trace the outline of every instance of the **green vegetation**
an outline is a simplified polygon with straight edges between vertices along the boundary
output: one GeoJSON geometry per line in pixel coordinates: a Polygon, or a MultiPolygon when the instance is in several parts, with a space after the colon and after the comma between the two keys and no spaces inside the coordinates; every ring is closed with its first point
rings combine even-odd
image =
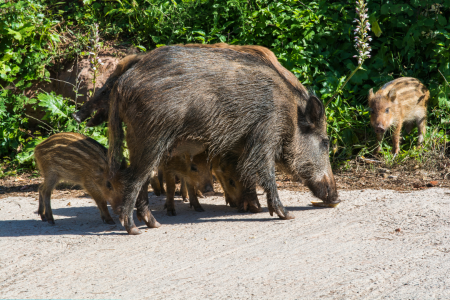
{"type": "Polygon", "coordinates": [[[353,21],[356,16],[354,1],[340,0],[333,1],[261,0],[118,0],[114,1],[86,0],[81,1],[35,0],[18,1],[0,0],[0,150],[0,158],[15,167],[29,168],[32,163],[31,155],[33,147],[48,134],[61,131],[80,131],[104,142],[105,128],[88,129],[75,123],[69,116],[76,108],[75,99],[65,99],[55,94],[40,94],[38,98],[28,99],[22,92],[37,80],[43,80],[65,60],[73,59],[91,46],[92,27],[97,23],[101,39],[119,44],[129,43],[145,52],[163,45],[182,43],[209,43],[252,44],[266,46],[274,52],[284,66],[295,74],[302,83],[317,93],[325,103],[339,90],[338,94],[327,107],[329,134],[332,140],[331,154],[334,163],[360,155],[369,155],[375,145],[375,138],[369,123],[369,113],[367,109],[367,92],[372,86],[376,89],[387,81],[403,76],[417,77],[430,89],[428,141],[422,149],[416,149],[417,129],[405,135],[399,156],[395,159],[390,156],[390,140],[386,139],[383,153],[387,162],[401,162],[411,158],[420,161],[425,153],[438,149],[450,139],[445,134],[450,125],[450,78],[450,0],[371,0],[367,4],[372,36],[372,56],[366,60],[344,88],[340,90],[348,75],[358,66],[353,31],[356,25],[353,21]],[[39,107],[46,112],[38,131],[29,132],[29,119],[25,111],[26,104],[33,109],[39,107]]]}

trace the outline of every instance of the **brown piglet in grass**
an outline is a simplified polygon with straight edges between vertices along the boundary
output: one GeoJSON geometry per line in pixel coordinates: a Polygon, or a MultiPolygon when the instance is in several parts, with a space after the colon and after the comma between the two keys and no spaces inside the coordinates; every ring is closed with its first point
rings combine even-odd
{"type": "Polygon", "coordinates": [[[429,99],[429,90],[417,79],[409,77],[402,77],[389,82],[384,85],[374,94],[371,88],[368,99],[371,115],[370,119],[379,143],[375,151],[376,155],[380,150],[380,142],[382,141],[384,134],[390,127],[394,128],[393,137],[393,153],[397,155],[399,151],[400,135],[402,126],[408,134],[415,124],[418,128],[418,145],[422,144],[424,139],[423,136],[426,130],[426,123],[427,103],[429,99]]]}
{"type": "MultiPolygon", "coordinates": [[[[51,208],[51,193],[58,183],[62,181],[70,182],[82,186],[92,197],[95,201],[99,209],[102,220],[109,225],[115,223],[109,213],[107,207],[107,200],[115,211],[120,209],[116,203],[111,203],[114,191],[112,186],[108,179],[107,149],[94,140],[81,134],[75,133],[58,133],[50,137],[36,147],[34,153],[35,159],[42,176],[44,177],[44,182],[39,188],[39,204],[38,213],[43,221],[51,224],[55,224],[51,208]]],[[[148,207],[147,191],[143,189],[140,194],[136,205],[138,209],[137,214],[139,219],[144,220],[148,227],[153,228],[160,227],[160,224],[155,220],[148,207]]],[[[126,167],[126,162],[123,160],[121,169],[126,167]]],[[[143,186],[148,188],[148,183],[143,186]]]]}

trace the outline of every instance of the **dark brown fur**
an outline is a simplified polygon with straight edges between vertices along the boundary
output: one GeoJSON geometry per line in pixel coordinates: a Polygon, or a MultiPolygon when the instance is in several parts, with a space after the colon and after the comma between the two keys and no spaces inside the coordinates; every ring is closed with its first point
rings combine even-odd
{"type": "MultiPolygon", "coordinates": [[[[37,146],[34,151],[35,159],[42,176],[44,177],[44,182],[39,188],[39,206],[38,213],[43,221],[47,221],[51,224],[55,224],[51,208],[51,194],[56,185],[61,181],[69,182],[81,185],[92,197],[95,201],[100,211],[101,217],[104,222],[110,224],[115,224],[109,213],[107,207],[107,200],[115,208],[114,202],[112,202],[114,191],[110,183],[107,179],[108,175],[107,153],[107,149],[94,140],[78,133],[59,133],[52,136],[37,146]]],[[[152,227],[159,227],[160,225],[153,217],[147,207],[138,211],[139,218],[148,218],[147,223],[152,227]]],[[[141,193],[140,200],[136,203],[145,202],[147,197],[146,193],[141,193]]],[[[126,168],[126,162],[121,166],[126,168]]]]}
{"type": "MultiPolygon", "coordinates": [[[[408,133],[415,124],[418,128],[419,134],[418,144],[420,145],[423,141],[423,135],[426,130],[426,121],[427,103],[429,99],[429,91],[419,80],[409,77],[403,77],[392,81],[386,84],[374,94],[372,88],[369,92],[369,96],[368,100],[371,113],[371,124],[377,135],[378,142],[382,141],[385,131],[394,126],[393,141],[393,153],[397,154],[399,151],[400,136],[403,125],[408,133]]],[[[377,154],[381,149],[379,144],[375,151],[377,154]]]]}
{"type": "Polygon", "coordinates": [[[267,192],[269,213],[276,212],[281,219],[293,218],[284,208],[278,196],[275,178],[275,164],[301,178],[310,188],[316,196],[327,202],[338,202],[336,188],[329,161],[324,108],[321,101],[301,88],[301,84],[293,85],[270,64],[253,55],[229,49],[218,48],[180,47],[160,47],[147,54],[134,67],[119,78],[111,93],[109,119],[110,148],[108,153],[113,186],[117,189],[117,201],[123,201],[123,215],[127,231],[132,234],[139,233],[132,220],[132,206],[142,185],[150,175],[150,171],[158,166],[165,154],[175,147],[179,140],[192,140],[207,146],[211,158],[232,153],[239,158],[237,168],[241,179],[248,187],[258,183],[267,192]],[[116,166],[122,155],[123,132],[122,121],[127,125],[127,143],[130,154],[130,167],[125,170],[118,170],[116,166]]]}
{"type": "MultiPolygon", "coordinates": [[[[96,92],[95,96],[89,101],[84,104],[77,113],[71,115],[80,123],[90,116],[94,111],[98,111],[87,124],[88,127],[96,126],[106,121],[108,117],[109,101],[109,95],[115,83],[119,78],[122,75],[136,64],[145,54],[141,54],[139,55],[130,55],[121,60],[115,71],[110,76],[104,86],[96,92]]],[[[308,94],[306,88],[300,83],[296,77],[279,63],[274,53],[265,47],[253,45],[231,45],[224,43],[218,43],[216,44],[196,44],[176,45],[180,47],[197,48],[208,48],[212,49],[217,48],[224,49],[228,49],[252,55],[260,60],[278,72],[280,76],[290,83],[294,87],[306,95],[308,94]]],[[[153,50],[150,54],[154,52],[153,50]]]]}

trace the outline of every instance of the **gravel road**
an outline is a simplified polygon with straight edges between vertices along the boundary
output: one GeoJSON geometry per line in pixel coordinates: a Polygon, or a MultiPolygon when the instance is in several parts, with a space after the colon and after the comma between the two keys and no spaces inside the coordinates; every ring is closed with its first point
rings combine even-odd
{"type": "Polygon", "coordinates": [[[156,218],[163,226],[157,229],[146,229],[143,223],[137,223],[144,232],[139,236],[128,236],[114,215],[117,225],[103,224],[93,199],[83,197],[51,199],[56,226],[42,222],[37,215],[38,201],[30,197],[9,197],[0,199],[0,298],[119,299],[265,299],[450,299],[450,190],[437,188],[411,192],[398,192],[387,190],[356,190],[339,192],[343,203],[336,208],[313,208],[308,204],[314,199],[310,193],[281,190],[280,194],[282,201],[295,216],[295,220],[283,221],[269,215],[263,195],[259,196],[264,212],[257,214],[244,214],[225,206],[223,197],[211,197],[200,200],[206,211],[199,214],[178,198],[176,205],[178,217],[167,217],[163,208],[164,197],[157,197],[149,193],[151,207],[156,218]]]}

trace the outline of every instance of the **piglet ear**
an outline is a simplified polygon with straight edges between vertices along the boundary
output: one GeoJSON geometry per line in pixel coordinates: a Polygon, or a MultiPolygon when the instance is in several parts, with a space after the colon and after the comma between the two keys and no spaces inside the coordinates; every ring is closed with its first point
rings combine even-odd
{"type": "Polygon", "coordinates": [[[369,91],[368,98],[369,106],[372,101],[374,95],[373,90],[373,89],[372,87],[369,91]]]}
{"type": "Polygon", "coordinates": [[[394,102],[396,99],[396,91],[395,89],[391,89],[388,94],[388,96],[391,102],[394,102]]]}

